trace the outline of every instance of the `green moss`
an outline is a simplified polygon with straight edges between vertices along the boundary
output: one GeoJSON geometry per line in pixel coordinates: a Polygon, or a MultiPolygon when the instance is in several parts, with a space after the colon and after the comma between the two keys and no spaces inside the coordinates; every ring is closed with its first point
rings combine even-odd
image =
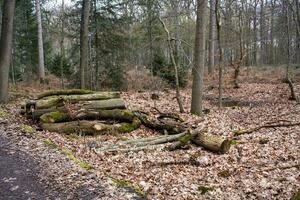
{"type": "Polygon", "coordinates": [[[231,140],[230,143],[230,145],[236,145],[240,143],[236,140],[231,140]]]}
{"type": "Polygon", "coordinates": [[[128,110],[124,110],[123,109],[122,114],[125,118],[131,120],[129,119],[134,119],[135,116],[134,113],[128,110]]]}
{"type": "Polygon", "coordinates": [[[64,113],[57,111],[53,112],[50,112],[45,114],[40,117],[41,121],[45,123],[64,122],[66,122],[70,120],[69,115],[66,113],[64,113]]]}
{"type": "Polygon", "coordinates": [[[187,134],[179,138],[179,141],[183,144],[187,144],[192,138],[193,137],[189,134],[187,134]]]}
{"type": "Polygon", "coordinates": [[[80,136],[76,134],[72,133],[73,134],[64,134],[65,137],[70,140],[76,140],[80,139],[80,136]]]}
{"type": "Polygon", "coordinates": [[[298,192],[297,191],[291,199],[292,200],[300,200],[300,189],[299,187],[298,192]]]}
{"type": "Polygon", "coordinates": [[[131,189],[138,195],[145,198],[146,194],[140,186],[138,185],[133,184],[131,181],[123,179],[120,179],[109,176],[110,179],[119,187],[131,189]]]}
{"type": "Polygon", "coordinates": [[[244,134],[244,133],[246,130],[242,128],[241,129],[233,130],[234,135],[238,136],[239,135],[244,134]]]}
{"type": "Polygon", "coordinates": [[[199,185],[198,190],[202,195],[210,191],[213,191],[215,189],[212,187],[200,186],[199,185]]]}
{"type": "Polygon", "coordinates": [[[91,167],[87,162],[80,160],[74,156],[73,152],[65,148],[64,148],[61,150],[63,154],[64,154],[71,160],[77,164],[82,168],[87,170],[92,169],[92,165],[91,167]]]}
{"type": "Polygon", "coordinates": [[[140,124],[141,126],[141,121],[139,119],[135,118],[132,123],[120,123],[120,126],[118,128],[118,132],[125,133],[131,132],[132,131],[138,128],[139,128],[140,124]]]}
{"type": "Polygon", "coordinates": [[[50,147],[51,148],[56,149],[60,151],[65,155],[71,160],[75,163],[79,165],[82,168],[87,170],[92,169],[92,166],[87,163],[87,162],[80,160],[74,156],[73,152],[65,148],[59,148],[59,147],[55,142],[50,139],[47,139],[42,142],[45,144],[45,145],[50,147]]]}
{"type": "Polygon", "coordinates": [[[21,131],[28,134],[34,134],[36,131],[34,128],[28,125],[22,124],[21,127],[21,131]]]}
{"type": "Polygon", "coordinates": [[[42,142],[47,146],[51,148],[56,149],[58,148],[58,145],[50,139],[47,139],[42,142]]]}
{"type": "Polygon", "coordinates": [[[10,116],[11,115],[7,112],[1,109],[0,110],[0,118],[6,118],[10,116]]]}

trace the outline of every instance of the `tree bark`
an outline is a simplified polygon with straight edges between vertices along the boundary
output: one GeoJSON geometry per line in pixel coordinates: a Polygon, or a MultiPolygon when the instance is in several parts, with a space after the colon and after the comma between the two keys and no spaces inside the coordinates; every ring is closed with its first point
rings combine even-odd
{"type": "Polygon", "coordinates": [[[202,114],[202,104],[203,82],[203,74],[205,62],[205,38],[206,20],[207,0],[197,0],[197,15],[196,28],[195,41],[194,58],[193,77],[192,96],[191,109],[191,113],[198,115],[202,114]]]}
{"type": "Polygon", "coordinates": [[[15,0],[5,0],[3,6],[2,25],[1,29],[0,50],[0,104],[3,103],[7,103],[8,99],[9,74],[9,70],[11,59],[12,44],[13,36],[13,24],[15,8],[15,0]]]}
{"type": "Polygon", "coordinates": [[[90,0],[83,0],[82,3],[82,9],[81,24],[80,43],[80,85],[81,89],[85,89],[87,87],[86,82],[87,84],[86,75],[87,77],[88,61],[88,41],[89,27],[88,29],[89,24],[90,6],[90,0]]]}
{"type": "Polygon", "coordinates": [[[40,4],[40,0],[36,0],[36,13],[38,28],[38,58],[39,56],[38,63],[38,74],[40,82],[42,83],[44,82],[45,74],[44,57],[43,40],[43,33],[42,26],[41,13],[40,4]]]}

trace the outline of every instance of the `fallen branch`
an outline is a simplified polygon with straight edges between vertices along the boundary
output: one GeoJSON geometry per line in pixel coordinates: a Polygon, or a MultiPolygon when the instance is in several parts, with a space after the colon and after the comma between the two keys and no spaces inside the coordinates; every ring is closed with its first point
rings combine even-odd
{"type": "Polygon", "coordinates": [[[295,122],[285,121],[281,120],[281,121],[272,122],[268,122],[260,126],[259,126],[245,130],[240,130],[234,131],[234,135],[237,136],[245,134],[249,134],[257,131],[263,128],[270,128],[285,127],[300,126],[300,122],[295,122]]]}

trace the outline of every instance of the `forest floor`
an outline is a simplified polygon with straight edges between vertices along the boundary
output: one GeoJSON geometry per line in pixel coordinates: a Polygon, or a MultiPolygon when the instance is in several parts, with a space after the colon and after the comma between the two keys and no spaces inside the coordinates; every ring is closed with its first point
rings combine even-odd
{"type": "MultiPolygon", "coordinates": [[[[20,106],[18,101],[0,109],[0,136],[4,137],[35,160],[40,170],[39,179],[46,182],[50,179],[52,184],[59,188],[65,188],[65,194],[71,199],[185,199],[290,199],[300,186],[300,127],[263,128],[250,134],[238,136],[234,141],[228,153],[223,155],[210,152],[200,147],[189,145],[185,148],[174,151],[164,151],[160,149],[136,152],[96,154],[92,147],[95,143],[102,146],[134,138],[157,135],[158,133],[144,127],[127,134],[103,135],[92,137],[71,135],[67,136],[38,130],[36,125],[17,114],[20,106]]],[[[207,79],[204,94],[204,108],[209,109],[209,113],[199,117],[186,113],[180,114],[187,124],[194,126],[207,125],[209,133],[233,138],[233,131],[251,128],[273,121],[286,120],[293,122],[300,122],[300,105],[288,100],[289,94],[289,87],[281,81],[283,72],[277,69],[273,70],[266,70],[243,72],[240,78],[240,89],[235,89],[225,80],[224,97],[239,101],[238,105],[231,106],[218,110],[217,101],[218,88],[210,86],[217,84],[216,78],[207,79]]],[[[142,110],[155,114],[157,109],[163,112],[179,112],[175,97],[175,92],[171,90],[158,91],[159,99],[154,102],[151,98],[151,92],[126,92],[121,94],[130,110],[142,110]]],[[[182,93],[185,110],[189,112],[191,89],[184,89],[182,93]]],[[[300,74],[299,70],[294,73],[295,88],[299,96],[300,86],[300,74]]]]}

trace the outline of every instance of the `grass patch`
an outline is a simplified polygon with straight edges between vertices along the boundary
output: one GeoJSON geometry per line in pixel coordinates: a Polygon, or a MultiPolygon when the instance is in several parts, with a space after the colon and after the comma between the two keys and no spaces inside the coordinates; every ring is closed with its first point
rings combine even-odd
{"type": "Polygon", "coordinates": [[[212,187],[203,186],[199,186],[198,189],[198,190],[202,195],[210,191],[214,191],[214,188],[212,187]]]}
{"type": "Polygon", "coordinates": [[[50,139],[47,139],[43,141],[44,144],[49,147],[55,149],[59,150],[59,151],[65,155],[72,161],[78,165],[82,168],[88,170],[92,169],[92,166],[88,163],[77,158],[75,156],[73,153],[73,152],[66,148],[60,148],[55,142],[50,139]]]}
{"type": "Polygon", "coordinates": [[[33,127],[28,125],[22,124],[21,127],[21,131],[28,134],[34,134],[36,131],[33,127]]]}
{"type": "Polygon", "coordinates": [[[132,190],[139,196],[142,197],[146,197],[146,194],[140,186],[135,184],[128,180],[115,178],[110,176],[108,177],[119,187],[120,187],[132,190]]]}

